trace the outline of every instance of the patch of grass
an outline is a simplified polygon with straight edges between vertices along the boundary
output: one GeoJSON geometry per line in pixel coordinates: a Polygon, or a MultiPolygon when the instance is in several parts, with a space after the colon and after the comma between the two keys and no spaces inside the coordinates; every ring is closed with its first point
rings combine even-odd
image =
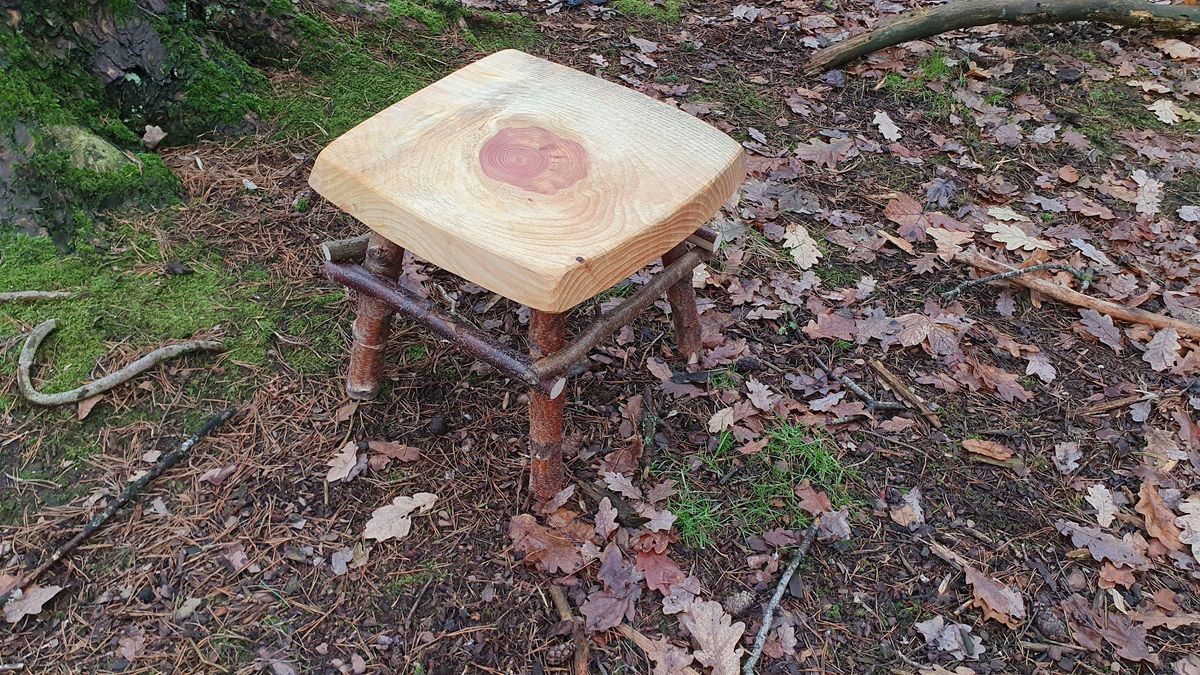
{"type": "Polygon", "coordinates": [[[429,583],[440,581],[446,579],[447,575],[435,567],[433,563],[427,563],[423,570],[399,576],[383,585],[380,589],[384,595],[391,597],[397,597],[415,588],[418,589],[429,583]]]}
{"type": "Polygon", "coordinates": [[[668,499],[667,508],[676,516],[675,529],[679,532],[682,543],[693,548],[706,548],[714,545],[714,534],[727,525],[729,521],[729,516],[719,500],[714,496],[697,490],[684,471],[678,477],[679,489],[677,493],[668,499]]]}
{"type": "Polygon", "coordinates": [[[1087,89],[1087,95],[1080,105],[1080,112],[1084,118],[1079,130],[1101,151],[1114,151],[1121,147],[1118,138],[1120,132],[1141,129],[1164,130],[1169,128],[1176,133],[1195,133],[1200,131],[1200,123],[1193,120],[1184,120],[1169,127],[1148,110],[1135,90],[1120,82],[1094,82],[1087,89]]]}
{"type": "Polygon", "coordinates": [[[645,18],[668,23],[678,23],[681,17],[682,0],[658,0],[653,2],[649,0],[612,0],[609,6],[625,15],[638,18],[645,18]]]}
{"type": "Polygon", "coordinates": [[[831,264],[819,264],[812,269],[825,285],[834,288],[840,288],[857,284],[862,275],[855,270],[831,264]]]}
{"type": "Polygon", "coordinates": [[[753,84],[749,83],[738,73],[730,71],[723,73],[724,77],[718,82],[707,84],[699,90],[699,98],[706,100],[716,100],[724,103],[729,113],[736,118],[748,116],[773,117],[778,111],[778,106],[773,102],[764,98],[753,84]]]}
{"type": "Polygon", "coordinates": [[[295,22],[302,36],[303,52],[294,64],[299,76],[278,87],[265,110],[279,121],[279,135],[305,134],[329,138],[338,136],[365,119],[450,72],[472,58],[475,51],[488,53],[508,48],[531,49],[543,40],[532,20],[516,15],[462,9],[457,3],[393,0],[390,5],[393,17],[355,35],[339,31],[319,19],[300,13],[295,22]],[[458,31],[464,43],[455,46],[450,40],[430,41],[430,35],[437,35],[457,25],[460,18],[467,29],[458,31]],[[416,18],[426,31],[414,31],[405,21],[416,18]],[[434,45],[439,45],[437,53],[429,53],[434,45]]]}
{"type": "Polygon", "coordinates": [[[710,388],[721,391],[731,391],[738,387],[738,378],[736,370],[733,365],[723,370],[711,373],[708,382],[710,388]]]}

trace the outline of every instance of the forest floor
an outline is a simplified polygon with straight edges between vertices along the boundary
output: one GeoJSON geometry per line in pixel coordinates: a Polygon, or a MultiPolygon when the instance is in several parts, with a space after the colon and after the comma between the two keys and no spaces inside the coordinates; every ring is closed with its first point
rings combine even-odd
{"type": "MultiPolygon", "coordinates": [[[[1200,339],[1081,310],[1003,283],[972,286],[950,301],[941,295],[977,274],[955,254],[967,249],[1010,264],[1053,260],[1085,271],[1086,286],[1066,271],[1036,273],[1096,297],[1200,324],[1200,49],[1102,25],[975,29],[882,52],[827,75],[804,77],[799,66],[816,47],[880,19],[872,2],[740,4],[618,1],[545,13],[542,3],[472,2],[510,18],[441,22],[418,3],[394,3],[382,12],[310,8],[347,40],[322,71],[283,61],[265,68],[278,100],[296,104],[257,133],[162,150],[188,193],[183,205],[114,216],[68,257],[41,240],[4,237],[0,290],[77,289],[73,299],[0,306],[1,576],[34,567],[158,457],[227,406],[236,416],[38,584],[57,593],[0,633],[0,664],[24,663],[30,672],[572,672],[574,624],[560,621],[549,588],[563,586],[574,614],[586,618],[591,673],[726,671],[751,647],[766,603],[815,514],[821,531],[782,600],[758,673],[1200,672],[1194,645],[1200,636],[1200,339]],[[674,357],[669,319],[653,308],[600,348],[566,392],[573,490],[547,508],[527,492],[524,390],[420,329],[398,320],[388,355],[387,384],[377,402],[350,404],[342,386],[354,302],[322,276],[318,243],[362,231],[305,185],[314,154],[348,127],[457,66],[512,46],[629,86],[697,115],[744,143],[751,176],[715,222],[727,241],[697,283],[707,344],[698,365],[674,357]],[[152,347],[193,336],[224,339],[226,353],[184,357],[72,409],[36,409],[21,400],[13,375],[24,333],[50,316],[63,323],[39,353],[38,386],[56,392],[110,371],[152,347]],[[374,510],[422,491],[438,497],[402,540],[363,540],[374,510]],[[870,363],[875,360],[929,404],[938,423],[904,405],[869,410],[844,379],[884,402],[905,404],[870,363]],[[658,643],[650,655],[614,628],[622,622],[658,643]],[[338,459],[369,460],[353,479],[339,478],[338,459]]],[[[524,350],[522,308],[409,257],[403,281],[524,350]]],[[[636,286],[625,281],[597,301],[614,302],[636,286]]]]}

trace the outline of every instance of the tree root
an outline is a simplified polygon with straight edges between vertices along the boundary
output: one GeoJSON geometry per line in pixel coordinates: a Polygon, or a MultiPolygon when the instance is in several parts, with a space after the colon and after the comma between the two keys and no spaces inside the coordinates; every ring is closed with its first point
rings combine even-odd
{"type": "Polygon", "coordinates": [[[29,291],[0,292],[0,303],[5,302],[29,302],[47,300],[67,299],[74,296],[74,291],[42,291],[33,290],[29,291]]]}
{"type": "Polygon", "coordinates": [[[50,394],[42,393],[34,387],[30,373],[37,350],[43,340],[56,326],[56,319],[49,319],[33,329],[27,338],[18,359],[18,387],[22,395],[33,404],[44,406],[55,406],[74,403],[108,391],[164,361],[195,351],[221,351],[225,347],[218,341],[201,340],[185,342],[160,348],[145,355],[121,369],[102,378],[65,392],[50,394]]]}
{"type": "Polygon", "coordinates": [[[1091,21],[1145,28],[1162,33],[1186,35],[1200,35],[1200,6],[1159,5],[1139,0],[965,0],[955,0],[946,4],[905,13],[870,30],[819,51],[806,63],[805,70],[809,75],[816,75],[873,52],[907,42],[926,38],[954,30],[997,23],[1016,25],[1032,25],[1081,21],[1091,21]]]}

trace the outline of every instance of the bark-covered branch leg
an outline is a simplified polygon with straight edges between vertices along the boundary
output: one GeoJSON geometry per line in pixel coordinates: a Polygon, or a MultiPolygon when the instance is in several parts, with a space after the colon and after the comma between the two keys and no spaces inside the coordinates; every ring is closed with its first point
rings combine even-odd
{"type": "MultiPolygon", "coordinates": [[[[698,357],[701,347],[701,330],[695,292],[692,286],[692,278],[690,274],[681,278],[669,287],[666,294],[672,311],[672,317],[678,348],[682,357],[690,363],[698,357]]],[[[673,248],[662,256],[663,266],[667,267],[684,256],[688,249],[687,243],[683,242],[673,248]]]]}
{"type": "MultiPolygon", "coordinates": [[[[378,391],[393,312],[387,304],[375,298],[360,293],[353,331],[350,365],[347,383],[347,392],[351,399],[368,400],[374,398],[378,391]]],[[[404,252],[402,248],[376,234],[372,234],[366,250],[363,267],[373,274],[390,280],[399,277],[404,252]]]]}
{"type": "MultiPolygon", "coordinates": [[[[548,500],[564,487],[565,480],[562,456],[563,420],[565,396],[561,395],[553,398],[533,387],[529,391],[531,472],[531,488],[537,500],[548,500]]],[[[530,323],[530,352],[535,360],[551,354],[563,348],[566,343],[566,313],[553,313],[531,310],[530,323]]]]}

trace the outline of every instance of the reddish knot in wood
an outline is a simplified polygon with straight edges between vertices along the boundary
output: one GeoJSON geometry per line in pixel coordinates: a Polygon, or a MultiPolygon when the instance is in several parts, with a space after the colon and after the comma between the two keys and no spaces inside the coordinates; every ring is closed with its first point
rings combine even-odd
{"type": "Polygon", "coordinates": [[[514,127],[502,129],[482,145],[479,155],[480,165],[485,175],[495,180],[532,192],[550,195],[574,184],[588,174],[588,153],[581,144],[561,137],[541,127],[514,127]]]}

